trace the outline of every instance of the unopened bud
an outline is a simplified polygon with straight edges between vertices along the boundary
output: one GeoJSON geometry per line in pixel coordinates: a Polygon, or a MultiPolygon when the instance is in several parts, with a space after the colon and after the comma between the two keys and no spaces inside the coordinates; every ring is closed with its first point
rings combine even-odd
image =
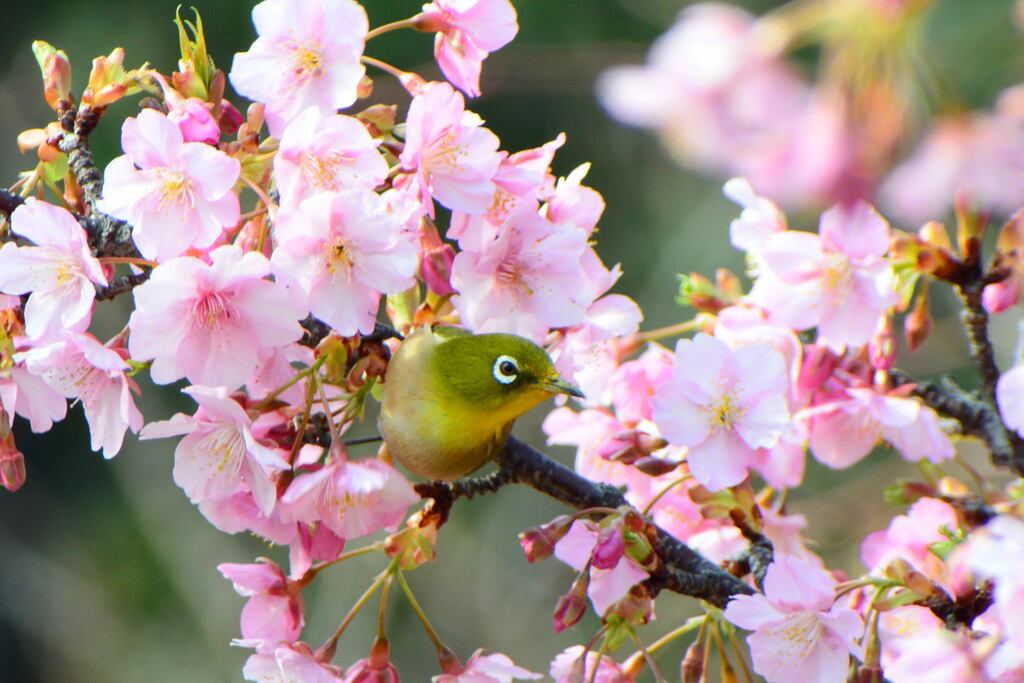
{"type": "Polygon", "coordinates": [[[982,293],[982,302],[986,310],[990,313],[1001,313],[1016,304],[1020,297],[1020,280],[1012,275],[1005,279],[985,286],[982,293]]]}
{"type": "Polygon", "coordinates": [[[582,617],[586,610],[587,604],[587,591],[589,587],[589,571],[585,570],[578,575],[568,593],[560,597],[553,616],[553,626],[556,634],[576,624],[582,617]]]}
{"type": "Polygon", "coordinates": [[[595,547],[592,553],[592,567],[599,569],[611,569],[617,566],[625,551],[625,540],[621,518],[614,521],[607,526],[601,527],[595,547]]]}
{"type": "Polygon", "coordinates": [[[44,41],[33,41],[32,49],[41,70],[44,84],[44,96],[48,105],[57,112],[60,108],[62,101],[70,103],[73,98],[70,91],[71,79],[71,66],[67,55],[63,50],[59,50],[44,41]]]}
{"type": "Polygon", "coordinates": [[[397,108],[395,105],[375,104],[355,116],[366,125],[370,131],[372,137],[376,138],[390,133],[393,129],[395,125],[397,117],[397,108]]]}
{"type": "Polygon", "coordinates": [[[801,397],[808,397],[816,391],[832,374],[838,364],[838,359],[834,353],[824,345],[806,345],[797,382],[797,389],[801,397]]]}
{"type": "Polygon", "coordinates": [[[704,641],[699,638],[689,646],[680,665],[680,676],[683,683],[700,683],[703,679],[704,641]]]}
{"type": "Polygon", "coordinates": [[[633,466],[640,471],[649,476],[656,477],[666,474],[675,470],[679,467],[679,463],[675,463],[652,455],[647,455],[633,462],[633,466]]]}
{"type": "MultiPolygon", "coordinates": [[[[915,351],[926,341],[934,326],[934,321],[930,313],[930,308],[927,293],[927,285],[923,284],[913,308],[904,320],[904,335],[910,350],[915,351]]],[[[990,286],[985,288],[983,295],[988,292],[990,286]]]]}
{"type": "Polygon", "coordinates": [[[221,99],[219,109],[218,124],[223,135],[235,135],[245,120],[242,114],[232,103],[225,99],[221,99]]]}
{"type": "Polygon", "coordinates": [[[568,532],[574,520],[571,516],[563,515],[544,525],[527,529],[519,534],[519,540],[529,562],[537,562],[545,559],[553,554],[555,546],[568,532]]]}
{"type": "Polygon", "coordinates": [[[18,449],[14,441],[13,434],[8,433],[6,440],[0,441],[0,484],[9,491],[16,491],[23,485],[26,479],[26,470],[24,456],[18,449]]]}

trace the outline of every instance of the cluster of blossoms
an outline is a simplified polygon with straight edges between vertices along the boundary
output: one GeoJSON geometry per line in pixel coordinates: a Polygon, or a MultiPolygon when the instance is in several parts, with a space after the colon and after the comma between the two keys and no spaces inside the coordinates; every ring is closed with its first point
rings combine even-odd
{"type": "MultiPolygon", "coordinates": [[[[40,164],[5,195],[10,237],[0,250],[0,480],[11,491],[25,483],[25,464],[10,427],[18,414],[38,433],[65,417],[68,398],[82,402],[94,449],[113,458],[129,430],[144,440],[177,436],[172,478],[211,523],[227,533],[250,532],[288,549],[288,571],[271,559],[218,567],[246,601],[236,644],[253,650],[242,671],[249,681],[398,681],[383,625],[368,656],[341,667],[332,663],[348,620],[316,649],[306,642],[304,589],[326,568],[375,549],[391,558],[366,595],[398,585],[414,601],[403,574],[432,559],[441,516],[430,507],[408,515],[421,496],[386,458],[351,459],[341,438],[379,388],[393,343],[379,315],[401,332],[434,321],[521,335],[547,347],[559,372],[586,393],[577,408],[557,407],[543,423],[550,443],[575,445],[577,474],[622,489],[627,506],[587,509],[523,532],[520,541],[531,562],[553,555],[577,572],[554,612],[554,630],[572,628],[592,606],[602,623],[594,639],[556,655],[548,672],[556,681],[634,681],[661,645],[700,628],[681,667],[684,680],[701,678],[712,640],[729,668],[721,642],[746,628],[754,670],[771,681],[840,681],[852,667],[859,680],[925,681],[937,670],[954,681],[1024,681],[1024,625],[1020,617],[1024,528],[1021,487],[973,491],[941,470],[956,454],[952,436],[981,436],[999,464],[1024,472],[1017,457],[1024,435],[1024,365],[998,376],[983,329],[985,311],[1002,312],[1017,302],[1023,218],[1003,227],[991,266],[980,261],[986,220],[960,200],[955,247],[939,223],[902,233],[865,200],[864,169],[892,150],[869,154],[854,121],[858,101],[817,90],[781,59],[784,28],[721,5],[693,6],[654,48],[649,67],[612,71],[600,86],[608,108],[628,122],[660,129],[681,155],[714,172],[739,173],[723,189],[742,209],[730,228],[732,243],[747,255],[751,287],[729,272],[685,278],[681,298],[698,313],[690,322],[641,333],[642,312],[632,299],[609,292],[621,273],[603,264],[592,243],[604,200],[584,182],[586,164],[559,178],[550,171],[564,138],[510,154],[464,99],[480,94],[481,62],[517,34],[516,13],[507,0],[436,0],[408,20],[371,30],[365,11],[354,0],[264,0],[252,10],[258,38],[225,75],[208,56],[200,25],[178,21],[183,51],[178,71],[125,70],[121,51],[95,61],[88,86],[76,105],[66,54],[37,43],[48,101],[61,120],[96,121],[111,102],[144,89],[161,96],[123,123],[120,155],[105,166],[102,187],[69,174],[61,207],[28,195],[62,176],[88,134],[79,126],[26,132],[22,146],[37,149],[40,164]],[[827,567],[802,536],[808,520],[787,510],[785,492],[802,484],[807,454],[834,470],[851,467],[883,443],[922,468],[927,480],[891,493],[911,508],[862,542],[863,577],[851,580],[827,567]],[[928,282],[948,282],[963,294],[983,385],[980,398],[959,389],[939,396],[896,370],[899,315],[912,351],[929,336],[928,282]],[[654,617],[654,600],[667,572],[666,535],[698,552],[738,586],[699,617],[621,663],[610,654],[654,617]],[[435,57],[447,81],[431,82],[363,54],[368,39],[404,27],[435,34],[435,57]],[[146,423],[134,403],[132,375],[145,368],[157,385],[184,381],[195,410],[146,423]],[[89,332],[96,302],[129,291],[135,304],[123,330],[104,343],[89,332]],[[398,79],[410,97],[403,123],[391,105],[358,106],[373,91],[367,64],[398,79]],[[838,203],[821,214],[817,232],[793,230],[775,200],[838,203]],[[223,97],[227,83],[254,103],[243,114],[223,97]],[[392,535],[354,550],[348,544],[383,530],[392,535]],[[670,350],[656,342],[691,331],[670,350]]],[[[1006,94],[994,119],[970,121],[967,133],[932,133],[921,158],[896,168],[880,192],[934,170],[933,156],[954,155],[937,195],[961,188],[984,207],[1018,208],[1022,183],[993,194],[984,174],[1003,179],[1015,166],[989,166],[986,145],[1010,144],[991,128],[1014,130],[1013,94],[1006,94]]],[[[458,660],[423,620],[440,656],[439,682],[503,683],[540,677],[497,653],[458,660]]],[[[914,14],[922,3],[869,2],[863,12],[914,14]]],[[[945,206],[923,202],[899,215],[933,217],[945,206]]]]}

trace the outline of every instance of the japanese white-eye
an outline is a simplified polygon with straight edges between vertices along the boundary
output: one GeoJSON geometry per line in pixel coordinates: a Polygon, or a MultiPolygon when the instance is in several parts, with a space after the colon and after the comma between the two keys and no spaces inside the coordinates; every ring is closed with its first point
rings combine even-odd
{"type": "Polygon", "coordinates": [[[511,334],[473,334],[458,328],[436,325],[417,331],[404,341],[389,362],[384,383],[378,424],[387,452],[412,473],[431,479],[451,480],[467,475],[480,467],[503,447],[515,419],[554,394],[565,394],[582,397],[578,389],[558,375],[544,349],[527,339],[511,334]]]}

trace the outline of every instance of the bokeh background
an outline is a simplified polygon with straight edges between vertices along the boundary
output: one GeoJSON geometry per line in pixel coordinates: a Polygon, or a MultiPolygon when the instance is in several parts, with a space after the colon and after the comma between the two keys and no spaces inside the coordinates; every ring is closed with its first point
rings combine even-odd
{"type": "MultiPolygon", "coordinates": [[[[209,525],[171,480],[173,441],[141,442],[132,437],[112,462],[92,452],[79,407],[50,433],[34,436],[18,423],[18,443],[27,455],[28,481],[18,493],[0,492],[0,681],[237,681],[248,651],[231,647],[243,601],[214,567],[221,562],[248,562],[261,554],[285,563],[285,551],[248,536],[227,536],[209,525]]],[[[593,163],[587,182],[604,194],[608,206],[598,232],[598,250],[608,265],[621,262],[624,274],[615,290],[634,297],[645,310],[647,330],[688,317],[674,302],[678,274],[724,267],[742,272],[742,255],[728,245],[728,225],[738,209],[721,195],[721,179],[700,177],[677,167],[650,134],[620,126],[608,117],[594,97],[594,79],[609,65],[641,62],[650,42],[667,28],[685,3],[675,0],[517,0],[521,32],[513,44],[486,60],[482,97],[471,104],[511,151],[540,145],[565,130],[569,141],[556,157],[555,171],[562,176],[586,160],[593,163]]],[[[559,505],[528,489],[513,488],[458,505],[439,541],[439,561],[410,574],[410,583],[444,638],[464,658],[478,647],[507,652],[522,666],[544,673],[555,652],[589,638],[597,624],[590,616],[567,634],[552,635],[549,615],[573,574],[554,560],[530,567],[519,550],[515,533],[564,512],[559,505]]],[[[34,159],[18,154],[14,136],[51,120],[29,43],[39,38],[67,51],[74,65],[75,90],[81,92],[91,59],[123,45],[129,67],[148,61],[166,74],[178,58],[173,0],[108,0],[97,2],[47,0],[5,7],[6,38],[0,45],[0,182],[8,186],[34,159]]],[[[1024,63],[1011,0],[939,1],[928,20],[926,53],[944,73],[964,108],[986,108],[1001,89],[1023,79],[1024,63]]],[[[882,504],[881,486],[915,470],[894,456],[880,453],[850,469],[835,473],[811,461],[806,485],[792,496],[790,510],[808,515],[809,533],[832,566],[860,573],[857,546],[866,531],[883,527],[895,512],[882,504]]],[[[331,569],[307,591],[307,639],[315,646],[331,633],[383,560],[374,554],[331,569]]],[[[210,53],[226,72],[234,54],[252,43],[251,2],[212,0],[199,3],[210,53]]],[[[396,663],[407,681],[426,681],[436,671],[432,648],[396,591],[389,628],[396,663]]],[[[940,300],[937,332],[905,366],[923,375],[962,370],[966,354],[951,303],[940,300]]],[[[371,41],[368,54],[429,76],[435,74],[429,35],[402,32],[371,41]]],[[[100,165],[118,155],[119,121],[135,111],[135,97],[116,104],[92,140],[100,165]]],[[[367,654],[376,616],[371,607],[342,640],[336,661],[344,666],[367,654]]],[[[173,386],[156,391],[140,377],[145,394],[139,405],[148,420],[165,419],[186,405],[173,386]]],[[[668,593],[658,601],[658,620],[649,627],[648,643],[694,611],[692,601],[668,593]]],[[[369,0],[371,26],[403,18],[419,9],[415,1],[369,0]]],[[[1016,314],[1006,314],[996,321],[996,341],[1005,363],[1015,341],[1016,314]]],[[[96,326],[114,332],[124,324],[128,310],[105,305],[96,326]]],[[[405,103],[402,91],[380,75],[375,99],[405,103]]],[[[540,445],[539,414],[516,425],[519,436],[540,445]]],[[[667,648],[661,660],[672,671],[686,644],[667,648]]],[[[790,214],[791,226],[814,229],[817,216],[790,214]]],[[[737,3],[759,14],[782,3],[764,1],[737,3]]],[[[799,55],[809,74],[815,69],[815,54],[799,55]]],[[[570,463],[571,450],[549,449],[554,456],[570,463]]]]}

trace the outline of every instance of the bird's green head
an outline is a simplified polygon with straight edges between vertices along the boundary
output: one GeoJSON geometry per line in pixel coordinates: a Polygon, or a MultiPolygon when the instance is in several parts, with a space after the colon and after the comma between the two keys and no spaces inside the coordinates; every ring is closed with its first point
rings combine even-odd
{"type": "Polygon", "coordinates": [[[584,396],[577,388],[559,376],[546,352],[532,341],[515,335],[495,333],[489,334],[452,336],[438,346],[435,356],[436,367],[441,383],[452,394],[446,398],[451,401],[468,403],[481,410],[494,411],[496,417],[513,419],[554,394],[565,394],[578,397],[584,396]]]}

